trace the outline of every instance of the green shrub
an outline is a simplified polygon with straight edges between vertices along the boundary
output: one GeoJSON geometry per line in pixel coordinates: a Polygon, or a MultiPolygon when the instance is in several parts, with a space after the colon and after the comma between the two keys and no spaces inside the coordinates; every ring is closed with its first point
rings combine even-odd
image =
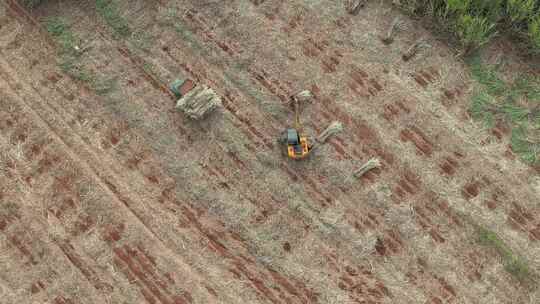
{"type": "Polygon", "coordinates": [[[528,265],[523,259],[516,257],[511,257],[506,260],[504,266],[505,270],[511,274],[517,279],[520,281],[524,282],[525,281],[531,277],[531,272],[528,265]]]}
{"type": "Polygon", "coordinates": [[[540,78],[535,77],[531,75],[520,75],[514,82],[513,86],[510,92],[514,98],[521,96],[525,96],[529,102],[540,102],[540,78]]]}
{"type": "Polygon", "coordinates": [[[520,23],[530,18],[535,6],[535,0],[507,0],[506,10],[506,14],[508,15],[509,20],[513,23],[520,23]]]}
{"type": "Polygon", "coordinates": [[[479,120],[484,122],[486,128],[493,128],[496,122],[495,120],[495,116],[497,112],[493,110],[497,107],[494,103],[494,98],[485,91],[481,91],[476,94],[472,97],[472,102],[470,107],[470,111],[471,115],[474,119],[479,120]]]}
{"type": "Polygon", "coordinates": [[[76,50],[74,48],[76,44],[76,39],[69,27],[64,19],[56,17],[51,17],[46,20],[46,26],[47,30],[60,45],[64,54],[72,53],[76,50]]]}
{"type": "Polygon", "coordinates": [[[456,30],[457,28],[457,33],[464,48],[466,53],[471,51],[486,44],[496,33],[495,24],[490,22],[486,17],[482,17],[467,15],[461,15],[457,23],[456,30]]]}
{"type": "Polygon", "coordinates": [[[472,75],[475,80],[480,84],[484,86],[484,88],[488,94],[495,96],[502,96],[508,89],[507,85],[498,75],[497,71],[496,66],[487,65],[480,60],[482,59],[478,56],[474,56],[468,59],[468,63],[471,69],[472,75]]]}
{"type": "Polygon", "coordinates": [[[531,75],[521,75],[515,79],[513,83],[507,84],[498,77],[497,71],[494,67],[482,63],[477,55],[469,61],[473,77],[480,85],[477,93],[473,95],[471,105],[469,110],[473,118],[484,122],[487,128],[493,128],[498,120],[509,125],[512,129],[510,142],[513,151],[520,156],[524,162],[534,165],[540,164],[540,141],[537,135],[540,131],[540,108],[537,104],[540,100],[540,79],[531,75]]]}
{"type": "Polygon", "coordinates": [[[534,47],[534,52],[539,53],[540,53],[540,14],[532,18],[528,26],[528,34],[532,44],[534,47]]]}
{"type": "Polygon", "coordinates": [[[118,79],[116,78],[101,78],[93,77],[90,81],[90,87],[99,95],[106,95],[116,89],[118,84],[118,79]]]}
{"type": "Polygon", "coordinates": [[[450,0],[446,1],[447,12],[467,12],[471,4],[471,0],[450,0]]]}
{"type": "Polygon", "coordinates": [[[478,227],[477,232],[478,242],[482,245],[491,247],[496,250],[498,254],[502,257],[503,261],[504,269],[511,274],[517,279],[521,282],[525,282],[533,278],[532,273],[528,265],[527,261],[520,256],[514,253],[504,242],[498,235],[491,231],[482,227],[478,227]]]}
{"type": "Polygon", "coordinates": [[[519,155],[522,159],[524,161],[531,164],[540,164],[540,142],[535,142],[530,136],[525,126],[518,126],[512,130],[511,142],[512,150],[519,155]]]}
{"type": "Polygon", "coordinates": [[[126,37],[131,34],[131,30],[128,25],[126,19],[121,16],[116,2],[112,0],[96,0],[96,7],[99,14],[104,18],[108,25],[112,28],[116,35],[122,37],[126,37]]]}

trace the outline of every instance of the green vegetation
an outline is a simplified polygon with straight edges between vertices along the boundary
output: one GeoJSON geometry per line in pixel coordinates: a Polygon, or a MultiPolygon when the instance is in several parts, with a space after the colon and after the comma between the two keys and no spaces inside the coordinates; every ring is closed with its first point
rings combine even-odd
{"type": "Polygon", "coordinates": [[[484,45],[492,38],[499,33],[509,33],[514,37],[518,37],[528,44],[531,53],[540,53],[540,1],[534,0],[400,0],[400,6],[413,15],[429,17],[436,21],[439,27],[452,34],[460,41],[465,53],[467,54],[484,45]]]}
{"type": "Polygon", "coordinates": [[[536,51],[536,53],[539,53],[540,47],[540,16],[535,16],[537,17],[533,18],[529,25],[529,32],[528,30],[529,37],[536,51]]]}
{"type": "Polygon", "coordinates": [[[126,37],[131,35],[131,31],[125,18],[123,18],[120,14],[117,3],[113,0],[96,0],[96,7],[99,14],[104,18],[108,25],[112,28],[114,32],[117,37],[126,37]]]}
{"type": "Polygon", "coordinates": [[[78,47],[80,43],[79,39],[74,34],[69,27],[64,19],[55,17],[47,19],[46,24],[47,30],[58,44],[59,44],[60,48],[59,54],[60,58],[59,66],[61,70],[75,79],[86,83],[98,94],[103,95],[113,91],[116,87],[116,78],[102,78],[92,75],[85,70],[81,63],[82,53],[78,47]]]}
{"type": "Polygon", "coordinates": [[[43,0],[24,0],[20,1],[22,5],[28,8],[33,8],[37,6],[43,2],[43,0]]]}
{"type": "Polygon", "coordinates": [[[456,26],[456,31],[459,38],[465,50],[470,50],[484,45],[497,33],[494,29],[495,25],[489,22],[487,18],[468,15],[462,15],[457,19],[456,26]]]}
{"type": "Polygon", "coordinates": [[[89,77],[79,64],[81,54],[77,50],[77,46],[79,42],[69,27],[64,19],[55,17],[47,19],[46,24],[47,30],[60,46],[60,61],[59,65],[63,71],[76,79],[83,81],[88,81],[89,77]]]}
{"type": "Polygon", "coordinates": [[[498,75],[496,70],[499,66],[492,67],[484,65],[481,60],[479,56],[475,56],[470,58],[468,62],[470,64],[471,70],[473,76],[480,84],[484,86],[488,94],[492,95],[499,96],[503,95],[506,91],[507,87],[505,82],[500,79],[498,75]]]}
{"type": "Polygon", "coordinates": [[[115,0],[96,0],[96,7],[99,14],[111,28],[115,39],[126,39],[130,47],[134,47],[135,49],[147,52],[150,50],[153,45],[153,41],[154,37],[147,31],[144,29],[134,29],[129,26],[128,22],[121,14],[118,4],[115,0]]]}
{"type": "Polygon", "coordinates": [[[48,19],[46,25],[47,30],[56,40],[62,48],[62,53],[72,53],[75,51],[76,39],[74,35],[69,28],[64,19],[60,18],[53,17],[48,19]]]}
{"type": "Polygon", "coordinates": [[[142,69],[147,73],[151,75],[157,75],[155,66],[152,63],[146,62],[142,65],[142,69]]]}
{"type": "Polygon", "coordinates": [[[470,59],[470,63],[473,77],[481,85],[472,99],[470,110],[473,118],[483,120],[488,128],[494,127],[497,121],[508,124],[512,128],[511,143],[512,149],[526,162],[533,165],[540,165],[540,79],[527,75],[522,75],[518,77],[509,85],[499,78],[497,71],[498,66],[490,66],[482,63],[479,57],[475,56],[470,59]]]}
{"type": "Polygon", "coordinates": [[[71,57],[67,56],[63,55],[65,56],[62,56],[59,65],[63,72],[69,75],[75,79],[81,81],[85,82],[89,82],[91,79],[90,75],[85,71],[79,63],[78,58],[71,57]]]}
{"type": "Polygon", "coordinates": [[[117,78],[112,77],[108,77],[102,78],[92,77],[90,81],[90,85],[93,90],[99,95],[105,95],[113,91],[117,88],[118,80],[117,78]]]}
{"type": "Polygon", "coordinates": [[[493,232],[485,228],[479,227],[477,231],[478,237],[478,241],[480,244],[494,248],[501,257],[502,257],[505,270],[511,274],[520,281],[524,282],[532,278],[532,273],[530,269],[526,260],[512,252],[512,250],[493,232]]]}
{"type": "Polygon", "coordinates": [[[131,44],[132,45],[139,50],[148,51],[151,49],[153,42],[153,37],[147,32],[143,30],[133,32],[129,40],[131,44]]]}
{"type": "Polygon", "coordinates": [[[0,218],[4,218],[19,217],[20,215],[20,206],[15,203],[11,201],[3,201],[5,202],[0,201],[0,218]]]}

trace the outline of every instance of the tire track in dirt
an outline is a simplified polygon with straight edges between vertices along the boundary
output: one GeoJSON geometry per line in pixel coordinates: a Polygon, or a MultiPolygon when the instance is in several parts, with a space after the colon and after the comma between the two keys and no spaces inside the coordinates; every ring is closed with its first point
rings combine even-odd
{"type": "MultiPolygon", "coordinates": [[[[125,198],[119,196],[119,194],[114,185],[97,172],[108,172],[106,171],[97,171],[87,162],[76,156],[76,155],[73,151],[73,143],[70,143],[62,138],[59,134],[58,128],[54,126],[33,108],[29,106],[29,103],[22,97],[20,97],[20,102],[28,108],[29,115],[36,117],[41,123],[50,129],[54,139],[55,139],[65,146],[68,150],[68,155],[79,163],[86,164],[80,166],[93,173],[92,176],[100,181],[101,185],[109,189],[110,193],[114,195],[118,200],[121,203],[133,214],[132,210],[129,206],[125,198]]],[[[17,75],[11,67],[7,68],[8,64],[3,59],[0,63],[1,68],[0,70],[5,78],[15,92],[19,90],[13,88],[22,87],[20,83],[13,85],[14,79],[8,75],[17,75]]],[[[156,234],[148,226],[147,230],[159,240],[156,234]]],[[[77,141],[83,141],[78,138],[72,139],[81,146],[86,146],[86,144],[81,144],[77,141]]],[[[40,110],[44,110],[42,112],[46,113],[52,111],[40,106],[40,110]]],[[[134,213],[135,216],[142,222],[140,216],[134,213]]],[[[47,113],[53,117],[59,114],[47,113]]],[[[64,121],[61,119],[53,119],[53,121],[64,121]]],[[[45,98],[40,95],[40,99],[45,98]]]]}
{"type": "MultiPolygon", "coordinates": [[[[69,241],[63,240],[53,239],[53,243],[63,252],[65,256],[72,266],[77,269],[81,272],[83,276],[87,278],[89,282],[93,284],[100,294],[101,293],[103,296],[103,288],[110,292],[111,286],[108,284],[104,283],[90,267],[84,263],[80,256],[76,253],[75,248],[71,245],[69,241]]],[[[60,218],[63,212],[60,209],[58,212],[54,212],[54,215],[60,218]]]]}
{"type": "MultiPolygon", "coordinates": [[[[50,101],[49,105],[58,115],[61,111],[62,107],[51,102],[50,101]]],[[[33,87],[33,88],[40,97],[41,95],[41,93],[35,88],[37,87],[33,87]]],[[[118,140],[113,137],[111,140],[113,143],[118,140]]],[[[38,28],[40,28],[41,30],[41,26],[39,26],[39,24],[36,24],[38,28]]],[[[58,81],[58,79],[57,79],[55,80],[50,80],[54,82],[58,81]]],[[[67,98],[71,100],[74,97],[71,97],[67,98]]],[[[70,125],[70,123],[66,122],[66,125],[70,125]]],[[[59,77],[54,75],[51,77],[59,77]]],[[[71,115],[66,115],[64,116],[68,117],[71,115]]],[[[94,149],[93,151],[98,151],[94,149]]],[[[65,97],[66,97],[66,95],[62,96],[65,97]]],[[[32,18],[31,16],[28,18],[32,18]]],[[[62,92],[62,94],[66,94],[64,93],[62,92]]],[[[47,35],[46,35],[47,37],[49,36],[47,35]]],[[[55,43],[50,43],[53,44],[55,43]]],[[[16,86],[19,87],[21,86],[16,86]]]]}
{"type": "MultiPolygon", "coordinates": [[[[64,253],[68,265],[78,270],[81,274],[96,290],[102,296],[112,291],[112,287],[99,278],[98,275],[82,262],[81,258],[75,253],[72,246],[67,242],[60,242],[56,239],[52,239],[48,244],[52,243],[57,250],[64,253]]],[[[43,243],[49,236],[44,238],[36,236],[35,230],[32,234],[32,240],[22,243],[17,239],[15,246],[21,249],[24,255],[31,258],[33,268],[39,265],[39,260],[43,260],[43,253],[38,253],[36,259],[31,251],[33,251],[23,244],[28,242],[32,248],[31,244],[40,242],[43,243]]],[[[24,177],[25,173],[19,168],[26,168],[23,162],[17,161],[11,172],[19,175],[19,183],[22,183],[21,188],[25,187],[34,188],[24,177]]],[[[29,199],[35,202],[39,202],[34,190],[19,194],[26,197],[20,199],[25,201],[29,199]]],[[[32,285],[32,293],[37,293],[40,289],[45,289],[45,286],[40,280],[32,285]]],[[[20,225],[24,230],[25,225],[20,217],[13,220],[9,221],[9,226],[16,225],[20,225]]],[[[26,218],[25,221],[32,219],[41,224],[46,226],[41,219],[30,215],[30,219],[26,218]]],[[[6,144],[7,140],[3,140],[2,145],[6,144]]],[[[3,225],[3,228],[8,228],[7,225],[3,225]]],[[[49,230],[46,228],[41,232],[49,230]]],[[[32,135],[27,133],[28,137],[32,135]]],[[[50,267],[49,264],[44,266],[50,267]]]]}
{"type": "MultiPolygon", "coordinates": [[[[119,199],[121,203],[126,204],[128,204],[127,207],[129,208],[129,203],[126,198],[121,195],[116,189],[114,185],[107,180],[102,179],[104,177],[97,175],[93,176],[99,178],[100,178],[99,181],[104,184],[101,185],[105,186],[106,185],[108,187],[112,194],[115,194],[118,199],[119,199]]],[[[133,214],[140,220],[142,220],[137,214],[133,214]]],[[[74,157],[73,159],[77,160],[76,156],[71,155],[69,156],[74,157]]],[[[155,232],[151,231],[149,232],[152,232],[155,237],[155,232]]],[[[61,142],[67,145],[67,143],[63,141],[61,142]]],[[[94,175],[97,172],[93,171],[94,175]]],[[[58,122],[60,120],[54,120],[58,122]]],[[[157,239],[161,241],[159,238],[157,239]]],[[[2,67],[5,68],[5,66],[2,67]]],[[[104,170],[100,171],[103,172],[103,171],[104,170]]],[[[62,139],[57,139],[60,140],[62,139]]],[[[84,165],[83,168],[85,167],[84,165]]],[[[90,169],[92,168],[87,168],[90,169]]],[[[145,228],[148,229],[150,228],[145,228]]]]}
{"type": "Polygon", "coordinates": [[[146,254],[139,244],[136,247],[125,244],[122,246],[117,246],[112,249],[115,255],[114,263],[119,266],[122,271],[128,278],[132,278],[139,286],[145,299],[150,303],[154,303],[155,299],[164,304],[177,304],[192,303],[193,299],[188,291],[178,295],[174,295],[169,289],[169,282],[166,281],[167,278],[161,278],[157,273],[155,267],[155,262],[146,254]],[[122,267],[122,262],[128,269],[122,267]]]}

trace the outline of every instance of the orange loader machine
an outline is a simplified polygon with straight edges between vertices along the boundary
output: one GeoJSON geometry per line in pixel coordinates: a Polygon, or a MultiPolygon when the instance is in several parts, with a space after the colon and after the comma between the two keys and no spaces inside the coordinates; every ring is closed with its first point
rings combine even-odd
{"type": "Polygon", "coordinates": [[[293,96],[292,99],[294,108],[295,118],[295,124],[294,128],[289,128],[284,131],[279,140],[281,144],[286,145],[286,153],[289,159],[300,160],[305,158],[309,155],[313,148],[310,144],[307,136],[303,133],[302,128],[300,121],[299,114],[299,107],[297,98],[293,96]]]}

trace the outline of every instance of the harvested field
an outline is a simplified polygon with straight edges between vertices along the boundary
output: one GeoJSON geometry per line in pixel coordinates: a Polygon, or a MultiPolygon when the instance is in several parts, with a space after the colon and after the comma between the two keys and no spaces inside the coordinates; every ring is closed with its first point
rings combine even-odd
{"type": "Polygon", "coordinates": [[[94,1],[49,1],[28,12],[12,0],[1,0],[0,15],[0,303],[428,303],[540,303],[540,180],[537,168],[525,164],[509,149],[510,135],[504,127],[489,130],[479,127],[467,111],[473,86],[466,66],[447,46],[386,2],[370,1],[354,15],[347,13],[346,1],[269,0],[261,1],[115,0],[107,16],[94,1]],[[300,113],[306,129],[313,137],[335,120],[343,123],[343,131],[321,146],[307,159],[297,163],[285,158],[275,138],[294,121],[288,97],[308,88],[315,97],[300,113]],[[193,120],[175,109],[176,101],[166,86],[179,77],[213,88],[224,106],[201,120],[193,120]],[[397,33],[389,46],[380,40],[398,15],[408,30],[397,33]],[[67,47],[50,31],[51,17],[65,20],[60,29],[72,36],[67,47]],[[405,62],[401,55],[422,36],[431,45],[405,62]],[[354,179],[353,172],[371,158],[379,159],[382,165],[354,179]]]}

